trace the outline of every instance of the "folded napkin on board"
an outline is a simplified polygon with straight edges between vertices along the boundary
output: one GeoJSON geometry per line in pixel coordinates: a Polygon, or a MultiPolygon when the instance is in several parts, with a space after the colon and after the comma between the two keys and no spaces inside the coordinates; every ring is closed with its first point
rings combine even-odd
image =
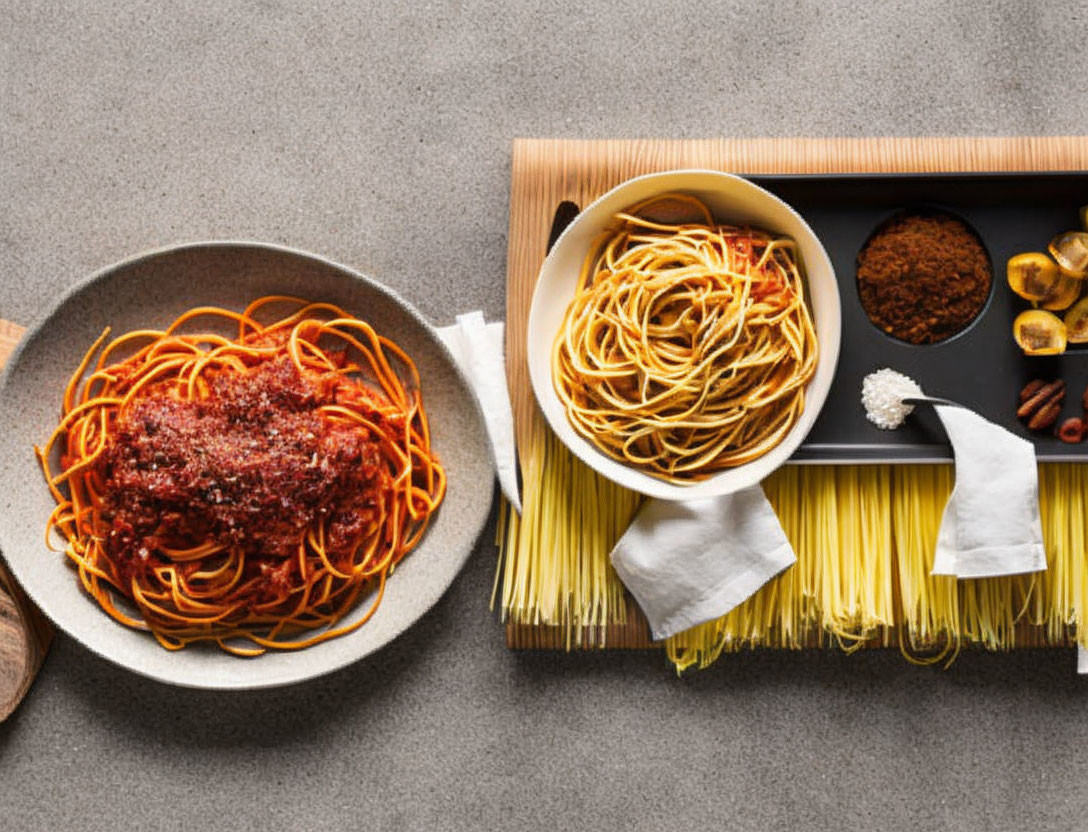
{"type": "Polygon", "coordinates": [[[989,577],[1038,571],[1047,569],[1039,509],[1038,470],[1033,444],[955,403],[926,396],[914,380],[887,367],[869,374],[863,381],[861,398],[868,419],[882,429],[897,429],[914,409],[910,401],[933,406],[952,444],[955,468],[955,484],[942,517],[932,574],[971,578],[989,577]]]}
{"type": "Polygon", "coordinates": [[[708,620],[721,617],[744,601],[773,577],[796,562],[796,557],[778,518],[759,484],[729,495],[695,501],[675,502],[655,499],[646,501],[610,555],[614,568],[648,619],[654,639],[663,639],[708,620]]]}
{"type": "Polygon", "coordinates": [[[513,508],[520,514],[521,507],[518,489],[513,417],[507,383],[503,353],[504,325],[500,322],[485,323],[482,312],[475,311],[457,316],[457,323],[437,330],[439,335],[470,382],[481,408],[494,456],[500,488],[513,508]]]}
{"type": "Polygon", "coordinates": [[[988,421],[970,410],[959,406],[935,405],[935,409],[950,439],[955,459],[955,485],[942,517],[932,574],[972,578],[1007,575],[1046,570],[1047,566],[1040,517],[1036,458],[1033,444],[988,421]]]}

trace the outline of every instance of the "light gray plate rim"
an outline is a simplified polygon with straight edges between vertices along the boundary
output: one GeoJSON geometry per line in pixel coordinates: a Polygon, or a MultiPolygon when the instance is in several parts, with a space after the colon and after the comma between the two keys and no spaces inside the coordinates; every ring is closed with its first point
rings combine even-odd
{"type": "MultiPolygon", "coordinates": [[[[161,257],[168,257],[189,251],[234,249],[295,258],[323,267],[336,274],[336,280],[354,281],[358,290],[382,296],[412,322],[456,384],[465,410],[457,412],[458,430],[485,454],[479,462],[493,475],[493,466],[479,405],[464,374],[431,323],[412,305],[393,289],[351,267],[324,256],[291,246],[246,239],[213,239],[181,242],[147,249],[100,268],[72,284],[57,300],[31,323],[13,351],[0,377],[0,408],[4,408],[10,384],[31,344],[71,301],[116,272],[161,257]]],[[[333,672],[381,650],[419,620],[437,603],[464,566],[488,519],[493,488],[468,489],[468,512],[457,520],[461,524],[456,551],[443,551],[440,557],[447,563],[448,577],[439,591],[421,601],[411,620],[386,639],[362,651],[336,650],[321,661],[283,662],[274,674],[257,670],[249,680],[223,682],[214,678],[156,672],[88,644],[83,633],[60,627],[84,646],[110,661],[139,674],[171,685],[203,689],[232,690],[264,689],[303,682],[333,672]]],[[[33,581],[28,581],[22,558],[4,556],[7,563],[30,597],[53,620],[51,598],[41,597],[33,581]]],[[[7,512],[0,512],[0,552],[15,551],[20,545],[13,537],[7,512]]],[[[278,656],[304,656],[315,647],[293,653],[269,655],[255,659],[237,659],[260,667],[261,661],[278,656]]],[[[59,552],[51,566],[68,569],[70,581],[79,582],[59,552]]],[[[432,541],[434,527],[430,528],[422,545],[441,546],[442,541],[432,541]]],[[[360,631],[325,644],[344,643],[366,631],[367,624],[360,631]]],[[[148,633],[135,634],[150,641],[157,650],[162,650],[148,633]]],[[[95,607],[94,601],[83,595],[82,602],[95,607]]],[[[108,624],[128,633],[121,625],[107,620],[108,624]]],[[[42,537],[44,553],[44,517],[41,518],[42,537]]],[[[201,299],[194,297],[193,305],[198,305],[201,299]]],[[[32,473],[41,478],[36,468],[32,473]]]]}

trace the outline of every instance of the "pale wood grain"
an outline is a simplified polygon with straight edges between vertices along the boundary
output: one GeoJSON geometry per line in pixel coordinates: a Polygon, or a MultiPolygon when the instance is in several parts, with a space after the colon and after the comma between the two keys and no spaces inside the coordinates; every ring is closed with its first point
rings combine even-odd
{"type": "MultiPolygon", "coordinates": [[[[775,138],[683,140],[598,140],[518,139],[513,142],[508,250],[506,336],[507,370],[519,448],[530,448],[534,432],[547,429],[536,406],[529,381],[525,342],[530,303],[555,209],[565,199],[582,207],[622,181],[640,174],[677,168],[705,168],[743,174],[820,173],[1043,171],[1082,170],[1088,168],[1088,137],[950,137],[890,138],[775,138]]],[[[651,647],[648,629],[636,607],[624,626],[611,628],[602,640],[586,633],[585,645],[651,647]]],[[[507,626],[507,644],[512,647],[563,647],[566,642],[559,628],[511,624],[507,626]]]]}
{"type": "Polygon", "coordinates": [[[0,319],[0,368],[5,364],[25,330],[22,326],[6,320],[0,319]]]}
{"type": "MultiPolygon", "coordinates": [[[[0,722],[13,712],[32,684],[48,650],[53,634],[52,626],[26,596],[0,560],[0,722]]],[[[5,320],[0,320],[0,367],[7,361],[24,331],[23,327],[5,320]]]]}

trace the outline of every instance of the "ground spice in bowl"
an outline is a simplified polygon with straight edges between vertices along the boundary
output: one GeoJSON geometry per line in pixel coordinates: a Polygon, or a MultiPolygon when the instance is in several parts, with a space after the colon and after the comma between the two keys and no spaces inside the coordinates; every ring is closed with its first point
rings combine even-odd
{"type": "Polygon", "coordinates": [[[975,319],[984,307],[992,282],[992,270],[989,258],[979,239],[964,222],[951,216],[936,214],[908,214],[897,216],[880,226],[868,239],[857,258],[857,284],[862,305],[871,321],[888,335],[913,344],[933,344],[959,333],[975,319]]]}

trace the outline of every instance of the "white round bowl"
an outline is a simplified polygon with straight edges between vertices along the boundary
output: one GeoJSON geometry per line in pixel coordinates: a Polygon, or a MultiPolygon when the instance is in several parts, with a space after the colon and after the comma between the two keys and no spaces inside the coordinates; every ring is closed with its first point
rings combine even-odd
{"type": "Polygon", "coordinates": [[[648,496],[671,500],[691,500],[729,494],[757,483],[783,464],[804,440],[824,404],[835,370],[840,346],[841,324],[840,296],[834,272],[824,247],[800,215],[779,198],[743,178],[711,170],[681,170],[644,175],[624,182],[585,208],[561,234],[542,266],[531,305],[527,339],[530,379],[539,405],[552,430],[576,456],[600,474],[621,485],[648,496]],[[743,224],[792,238],[797,244],[820,352],[815,373],[807,387],[803,414],[780,443],[758,459],[689,484],[670,483],[609,457],[573,429],[554,388],[551,372],[552,347],[574,293],[580,268],[593,241],[612,223],[615,214],[645,199],[670,192],[683,192],[701,199],[721,223],[743,224]]]}

